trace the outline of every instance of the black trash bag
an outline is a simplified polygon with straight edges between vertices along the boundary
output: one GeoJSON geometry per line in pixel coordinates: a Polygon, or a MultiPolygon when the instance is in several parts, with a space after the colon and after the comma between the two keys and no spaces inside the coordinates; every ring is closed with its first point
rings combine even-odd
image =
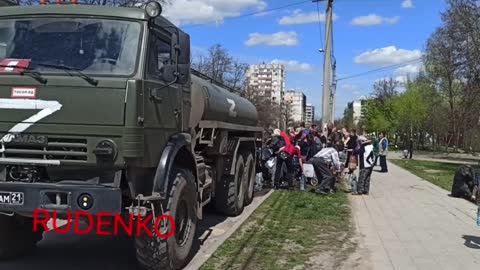
{"type": "Polygon", "coordinates": [[[459,198],[463,198],[467,200],[472,200],[473,191],[475,186],[475,181],[473,168],[468,165],[461,165],[456,172],[454,177],[452,186],[451,195],[453,197],[459,198]]]}

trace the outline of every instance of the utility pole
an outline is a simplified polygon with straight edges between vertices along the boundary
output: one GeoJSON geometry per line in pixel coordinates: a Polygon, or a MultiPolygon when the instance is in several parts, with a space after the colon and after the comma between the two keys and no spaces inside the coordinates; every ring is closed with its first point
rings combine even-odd
{"type": "Polygon", "coordinates": [[[333,67],[333,81],[331,94],[330,99],[330,121],[334,122],[335,114],[335,104],[336,90],[337,82],[336,65],[336,61],[334,58],[333,67]]]}
{"type": "MultiPolygon", "coordinates": [[[[333,118],[331,106],[332,99],[331,88],[331,72],[332,64],[331,66],[332,46],[332,27],[333,15],[332,17],[333,9],[333,0],[327,0],[326,19],[325,43],[324,54],[324,62],[323,85],[322,110],[322,122],[323,130],[326,135],[327,131],[327,126],[328,122],[333,123],[333,118]]],[[[312,2],[318,2],[323,0],[312,0],[312,2]]]]}

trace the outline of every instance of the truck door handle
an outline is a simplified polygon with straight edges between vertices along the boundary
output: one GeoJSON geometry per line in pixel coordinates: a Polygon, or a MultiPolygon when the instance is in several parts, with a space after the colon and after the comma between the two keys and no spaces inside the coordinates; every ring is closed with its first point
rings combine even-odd
{"type": "Polygon", "coordinates": [[[154,88],[150,89],[150,99],[157,101],[162,102],[162,97],[160,97],[159,88],[154,88]]]}

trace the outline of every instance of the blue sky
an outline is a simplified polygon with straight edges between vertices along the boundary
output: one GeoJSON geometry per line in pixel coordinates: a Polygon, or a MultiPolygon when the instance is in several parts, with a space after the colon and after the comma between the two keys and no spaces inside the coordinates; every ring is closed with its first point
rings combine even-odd
{"type": "MultiPolygon", "coordinates": [[[[321,37],[316,3],[308,2],[254,16],[231,19],[240,15],[302,2],[298,0],[174,0],[173,7],[166,8],[165,15],[190,34],[194,55],[217,43],[222,44],[235,57],[244,62],[251,64],[264,62],[269,63],[276,60],[287,64],[286,88],[302,90],[307,95],[307,102],[314,104],[318,117],[321,110],[323,61],[323,54],[317,51],[322,47],[325,32],[324,15],[326,5],[325,0],[319,3],[320,13],[321,37]]],[[[334,0],[335,19],[333,28],[335,57],[337,61],[337,73],[340,78],[391,65],[409,63],[397,68],[391,68],[338,82],[336,101],[336,115],[341,116],[347,103],[364,95],[370,94],[375,80],[391,76],[401,80],[408,74],[414,75],[420,67],[419,59],[429,36],[441,23],[440,13],[446,8],[445,0],[334,0]]]]}

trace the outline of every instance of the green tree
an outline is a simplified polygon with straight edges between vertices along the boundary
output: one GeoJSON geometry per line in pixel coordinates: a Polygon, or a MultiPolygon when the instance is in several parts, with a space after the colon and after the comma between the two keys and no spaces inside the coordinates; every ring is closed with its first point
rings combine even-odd
{"type": "MultiPolygon", "coordinates": [[[[364,121],[365,131],[369,133],[373,132],[377,133],[382,131],[391,130],[392,124],[388,116],[385,112],[388,111],[388,108],[384,108],[380,101],[374,99],[367,101],[366,106],[364,117],[364,121]]],[[[387,100],[384,102],[388,102],[387,100]]]]}

